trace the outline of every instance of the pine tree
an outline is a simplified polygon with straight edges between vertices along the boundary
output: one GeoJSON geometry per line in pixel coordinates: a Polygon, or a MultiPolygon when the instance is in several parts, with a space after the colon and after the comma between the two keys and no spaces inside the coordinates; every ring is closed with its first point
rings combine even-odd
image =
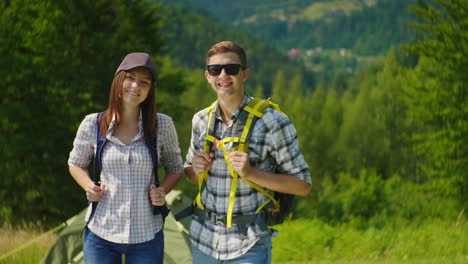
{"type": "Polygon", "coordinates": [[[312,166],[316,171],[318,175],[324,176],[328,175],[333,176],[340,171],[340,167],[337,161],[337,156],[330,150],[334,149],[342,123],[343,111],[339,95],[334,89],[330,89],[327,93],[325,102],[321,111],[321,116],[320,120],[316,125],[316,131],[315,136],[312,140],[313,162],[312,166]]]}
{"type": "Polygon", "coordinates": [[[285,74],[283,71],[280,70],[276,73],[272,88],[270,97],[275,101],[282,105],[285,101],[287,94],[289,90],[286,79],[285,74]]]}
{"type": "Polygon", "coordinates": [[[432,1],[418,0],[418,6],[414,6],[410,9],[420,18],[422,22],[412,24],[413,29],[419,34],[419,40],[406,46],[407,50],[420,56],[420,60],[416,69],[408,74],[408,81],[405,86],[409,104],[409,121],[417,127],[414,139],[417,143],[418,153],[426,159],[419,163],[419,168],[429,177],[435,179],[444,179],[452,182],[453,188],[450,192],[456,191],[466,207],[468,200],[468,76],[465,71],[468,63],[468,0],[438,0],[432,1]]]}

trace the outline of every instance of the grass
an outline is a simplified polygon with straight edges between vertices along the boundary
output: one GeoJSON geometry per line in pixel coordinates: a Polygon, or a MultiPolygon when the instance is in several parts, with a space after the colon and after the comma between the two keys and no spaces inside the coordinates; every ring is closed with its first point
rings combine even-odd
{"type": "MultiPolygon", "coordinates": [[[[348,225],[331,226],[319,220],[295,220],[278,227],[280,234],[273,239],[273,263],[290,264],[398,264],[455,264],[468,263],[468,225],[466,221],[453,222],[438,220],[409,224],[400,224],[396,226],[392,223],[381,229],[372,228],[361,230],[348,225]]],[[[0,264],[19,264],[39,263],[55,240],[57,235],[52,234],[0,261],[0,264]]],[[[40,230],[29,228],[20,230],[5,226],[0,229],[0,257],[7,252],[20,246],[42,234],[40,230]]]]}
{"type": "Polygon", "coordinates": [[[365,230],[359,230],[345,225],[339,226],[331,226],[317,220],[297,220],[287,225],[280,227],[280,235],[273,240],[273,263],[358,263],[362,264],[381,263],[395,264],[400,263],[443,263],[468,263],[468,223],[452,223],[441,221],[433,221],[420,224],[412,224],[396,228],[390,226],[379,229],[372,228],[365,230]]]}
{"type": "Polygon", "coordinates": [[[0,264],[28,264],[32,263],[36,264],[39,263],[46,253],[49,248],[54,242],[57,236],[56,234],[51,234],[23,249],[17,251],[13,254],[5,258],[1,257],[9,252],[25,244],[44,233],[39,228],[29,227],[25,227],[21,229],[17,229],[10,226],[4,226],[0,228],[0,264]]]}

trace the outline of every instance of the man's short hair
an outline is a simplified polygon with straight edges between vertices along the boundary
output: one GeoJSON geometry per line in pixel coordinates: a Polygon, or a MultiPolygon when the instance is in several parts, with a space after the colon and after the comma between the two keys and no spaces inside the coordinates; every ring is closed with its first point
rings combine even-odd
{"type": "Polygon", "coordinates": [[[231,41],[222,41],[212,46],[208,51],[206,60],[208,64],[208,62],[209,58],[217,54],[232,52],[238,55],[240,59],[241,65],[243,68],[247,68],[247,57],[245,52],[244,49],[235,43],[231,41]]]}

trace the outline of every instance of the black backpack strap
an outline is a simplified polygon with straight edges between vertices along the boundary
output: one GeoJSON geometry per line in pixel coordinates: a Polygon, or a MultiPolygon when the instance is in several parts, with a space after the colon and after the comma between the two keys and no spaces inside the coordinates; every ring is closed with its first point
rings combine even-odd
{"type": "MultiPolygon", "coordinates": [[[[97,114],[96,123],[97,127],[96,132],[96,146],[93,164],[93,175],[92,179],[95,184],[99,186],[100,186],[100,176],[102,168],[102,162],[101,158],[102,154],[102,151],[104,147],[107,142],[107,138],[102,136],[101,131],[101,124],[102,120],[103,112],[101,112],[97,114]]],[[[97,207],[98,202],[90,202],[91,204],[91,212],[89,217],[86,223],[85,224],[85,228],[87,227],[93,216],[97,207]]]]}
{"type": "Polygon", "coordinates": [[[102,161],[101,157],[102,155],[102,151],[104,147],[107,142],[107,138],[102,136],[101,133],[101,124],[103,112],[100,113],[98,113],[96,120],[97,125],[96,138],[96,147],[94,159],[94,171],[93,180],[96,185],[100,185],[100,176],[102,168],[102,161]]]}
{"type": "MultiPolygon", "coordinates": [[[[145,143],[149,151],[152,158],[153,164],[153,171],[154,183],[158,188],[160,185],[158,174],[158,166],[157,145],[157,139],[155,136],[153,139],[149,140],[145,140],[145,143]]],[[[153,206],[153,214],[158,215],[156,214],[161,214],[164,220],[167,215],[168,215],[170,210],[169,209],[165,203],[163,206],[153,206]]]]}
{"type": "Polygon", "coordinates": [[[191,205],[185,208],[184,208],[175,214],[174,215],[175,220],[178,221],[179,221],[185,218],[185,217],[192,216],[194,212],[194,207],[195,209],[196,205],[190,204],[191,205]]]}

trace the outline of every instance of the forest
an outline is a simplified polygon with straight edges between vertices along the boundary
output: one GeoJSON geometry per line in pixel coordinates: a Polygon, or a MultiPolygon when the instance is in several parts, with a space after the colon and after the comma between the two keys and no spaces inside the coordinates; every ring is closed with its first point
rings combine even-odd
{"type": "MultiPolygon", "coordinates": [[[[56,0],[9,0],[0,2],[0,73],[3,85],[0,108],[0,201],[0,224],[18,225],[34,222],[50,228],[80,211],[87,204],[84,193],[68,173],[67,159],[79,124],[86,114],[105,110],[115,67],[127,52],[144,51],[150,53],[157,61],[160,79],[156,86],[157,111],[173,116],[183,156],[187,153],[190,138],[191,120],[194,113],[210,104],[216,98],[203,75],[205,53],[211,45],[226,38],[235,41],[246,49],[252,74],[245,86],[252,96],[274,99],[296,126],[300,146],[312,173],[312,191],[308,197],[297,197],[293,218],[298,221],[312,220],[336,227],[347,225],[358,231],[438,221],[466,222],[468,203],[468,60],[468,0],[418,0],[404,6],[404,10],[388,12],[409,12],[414,19],[401,28],[405,35],[399,41],[380,34],[373,41],[365,42],[366,34],[353,37],[351,30],[338,24],[334,27],[343,31],[342,38],[352,38],[350,49],[357,53],[366,50],[377,56],[374,62],[347,74],[336,72],[326,76],[312,71],[296,60],[290,59],[277,47],[227,25],[209,14],[203,16],[180,6],[142,0],[86,0],[78,1],[56,0]]],[[[364,14],[339,18],[341,23],[350,24],[351,19],[361,16],[359,24],[373,24],[364,14]]],[[[196,188],[182,180],[177,187],[192,197],[196,188]]],[[[467,240],[461,240],[464,244],[453,255],[468,256],[467,240]]],[[[340,34],[325,40],[339,43],[340,34]]],[[[391,14],[381,21],[391,24],[391,14]]]]}

